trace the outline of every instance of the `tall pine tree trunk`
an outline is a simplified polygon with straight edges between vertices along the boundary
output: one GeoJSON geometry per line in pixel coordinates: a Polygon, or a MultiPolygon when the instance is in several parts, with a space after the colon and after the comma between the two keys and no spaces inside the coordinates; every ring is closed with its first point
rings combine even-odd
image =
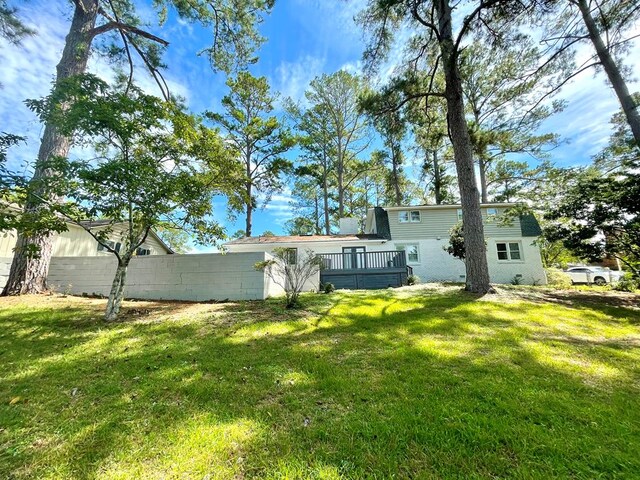
{"type": "MultiPolygon", "coordinates": [[[[30,293],[40,293],[46,290],[46,281],[53,248],[53,234],[42,234],[26,237],[19,234],[8,280],[2,295],[16,295],[30,293]],[[30,259],[26,249],[26,245],[35,245],[38,250],[38,256],[30,259]]],[[[90,33],[95,26],[98,13],[98,0],[77,0],[70,29],[65,41],[62,57],[56,68],[56,83],[68,78],[85,72],[90,53],[92,37],[90,33]]],[[[54,125],[47,123],[45,127],[38,155],[38,159],[32,181],[39,181],[54,174],[52,170],[46,167],[47,160],[54,156],[67,157],[70,147],[70,139],[58,132],[54,125]]],[[[24,208],[28,211],[37,211],[41,206],[41,201],[36,198],[44,195],[30,196],[24,208]]],[[[59,198],[46,198],[51,202],[59,201],[59,198]]]]}
{"type": "Polygon", "coordinates": [[[402,197],[400,187],[398,156],[399,156],[395,149],[396,148],[392,148],[392,173],[393,177],[394,189],[395,202],[396,206],[400,206],[402,203],[402,197]]]}
{"type": "Polygon", "coordinates": [[[123,258],[119,260],[119,261],[110,292],[105,313],[105,321],[113,321],[117,320],[124,296],[124,291],[128,266],[131,258],[123,258]]]}
{"type": "Polygon", "coordinates": [[[328,159],[326,153],[327,152],[323,152],[323,202],[324,212],[325,232],[326,236],[331,234],[329,203],[328,180],[328,172],[327,163],[328,159]]]}
{"type": "Polygon", "coordinates": [[[466,290],[483,294],[491,291],[482,218],[474,168],[473,150],[465,114],[461,79],[457,61],[457,54],[453,38],[451,10],[448,0],[435,0],[439,19],[440,45],[446,84],[447,117],[451,135],[463,213],[466,278],[466,290]]]}
{"type": "Polygon", "coordinates": [[[600,61],[617,96],[622,107],[633,134],[636,143],[640,148],[640,113],[634,99],[631,95],[619,67],[604,42],[597,25],[591,13],[587,0],[579,0],[578,5],[590,39],[594,46],[600,61]]]}
{"type": "Polygon", "coordinates": [[[436,205],[440,205],[443,201],[442,188],[442,179],[440,167],[437,155],[437,150],[434,149],[432,152],[432,163],[434,175],[434,193],[436,205]]]}
{"type": "Polygon", "coordinates": [[[479,170],[480,181],[481,191],[481,203],[488,203],[488,197],[487,174],[487,164],[481,154],[478,158],[479,170]]]}
{"type": "Polygon", "coordinates": [[[252,187],[252,183],[247,181],[246,187],[247,203],[246,216],[245,237],[251,237],[252,231],[252,220],[253,208],[252,187]]]}

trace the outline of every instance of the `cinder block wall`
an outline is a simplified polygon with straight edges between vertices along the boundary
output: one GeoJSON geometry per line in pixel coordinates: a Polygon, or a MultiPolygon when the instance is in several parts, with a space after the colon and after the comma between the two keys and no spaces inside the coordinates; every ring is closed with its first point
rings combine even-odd
{"type": "Polygon", "coordinates": [[[7,281],[9,274],[12,261],[12,257],[0,257],[0,291],[3,289],[7,281]]]}
{"type": "MultiPolygon", "coordinates": [[[[125,297],[140,299],[204,301],[211,300],[252,300],[281,295],[283,290],[267,278],[264,273],[253,269],[256,262],[271,258],[271,256],[263,252],[250,253],[173,255],[136,257],[130,262],[126,282],[125,297]]],[[[115,257],[54,257],[51,262],[48,280],[49,286],[59,291],[68,291],[74,294],[95,294],[108,295],[110,290],[117,263],[115,257]]]]}

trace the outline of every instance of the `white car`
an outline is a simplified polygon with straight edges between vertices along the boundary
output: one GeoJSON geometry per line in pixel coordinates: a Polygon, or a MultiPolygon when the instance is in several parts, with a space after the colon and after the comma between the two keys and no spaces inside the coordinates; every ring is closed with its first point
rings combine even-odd
{"type": "Polygon", "coordinates": [[[617,282],[624,274],[624,272],[618,271],[613,271],[609,269],[601,267],[584,266],[580,267],[574,267],[570,268],[565,271],[570,277],[573,284],[581,283],[585,283],[589,284],[593,283],[597,285],[604,285],[608,283],[617,282]]]}

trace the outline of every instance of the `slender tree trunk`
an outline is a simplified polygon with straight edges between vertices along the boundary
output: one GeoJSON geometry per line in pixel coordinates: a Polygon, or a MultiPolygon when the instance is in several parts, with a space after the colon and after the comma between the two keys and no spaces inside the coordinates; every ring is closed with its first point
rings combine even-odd
{"type": "Polygon", "coordinates": [[[342,218],[344,215],[344,189],[343,185],[344,181],[344,171],[343,156],[341,151],[338,151],[336,170],[337,176],[338,198],[338,218],[342,218]]]}
{"type": "Polygon", "coordinates": [[[130,258],[123,258],[118,261],[118,265],[109,296],[105,315],[105,321],[113,321],[117,320],[124,296],[124,291],[128,266],[130,258]]]}
{"type": "MultiPolygon", "coordinates": [[[[53,248],[53,234],[40,234],[27,237],[19,234],[8,280],[2,295],[16,295],[30,293],[40,293],[46,290],[46,280],[53,248]],[[38,250],[38,257],[30,258],[26,249],[27,245],[35,245],[38,250]]],[[[98,0],[77,0],[70,29],[66,39],[61,59],[56,68],[56,83],[68,78],[85,72],[90,53],[92,37],[88,34],[95,26],[98,13],[98,0]]],[[[67,157],[70,147],[70,139],[60,134],[53,124],[49,123],[45,126],[32,181],[39,181],[54,174],[50,168],[46,168],[46,161],[54,156],[67,157]]],[[[30,196],[24,208],[28,211],[37,211],[41,206],[41,201],[30,196]]],[[[59,198],[50,198],[47,200],[55,202],[59,198]]]]}
{"type": "Polygon", "coordinates": [[[437,150],[434,149],[432,152],[432,162],[434,174],[434,193],[436,205],[440,205],[443,201],[442,194],[442,181],[440,167],[438,160],[437,154],[437,150]]]}
{"type": "Polygon", "coordinates": [[[466,290],[483,294],[491,291],[482,218],[479,201],[479,194],[476,184],[472,145],[465,116],[462,85],[453,38],[451,10],[448,0],[435,0],[439,20],[440,42],[446,85],[447,116],[454,153],[463,213],[466,278],[466,290]]]}
{"type": "Polygon", "coordinates": [[[478,158],[479,171],[481,191],[481,203],[488,203],[488,199],[487,173],[486,168],[487,170],[487,164],[481,154],[478,158]]]}
{"type": "Polygon", "coordinates": [[[328,189],[328,175],[327,160],[327,156],[325,152],[323,152],[323,192],[324,212],[325,232],[326,236],[331,234],[330,218],[329,206],[328,189]]]}
{"type": "Polygon", "coordinates": [[[622,107],[633,134],[636,143],[640,148],[640,113],[634,99],[631,95],[620,69],[608,49],[603,40],[597,25],[591,13],[587,0],[579,0],[578,5],[590,39],[594,46],[600,61],[617,96],[622,107]]]}
{"type": "Polygon", "coordinates": [[[395,202],[396,206],[400,206],[402,202],[402,197],[400,189],[399,181],[398,162],[398,157],[397,153],[393,147],[392,150],[392,173],[393,177],[394,189],[395,202]]]}
{"type": "Polygon", "coordinates": [[[247,182],[246,187],[247,201],[246,218],[246,222],[245,233],[246,237],[251,237],[252,231],[252,223],[253,205],[252,190],[252,186],[251,182],[247,182]]]}

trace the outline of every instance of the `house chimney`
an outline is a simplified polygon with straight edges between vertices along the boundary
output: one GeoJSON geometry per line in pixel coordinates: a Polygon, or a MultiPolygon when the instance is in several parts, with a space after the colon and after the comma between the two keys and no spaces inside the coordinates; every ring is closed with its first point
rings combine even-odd
{"type": "Polygon", "coordinates": [[[343,217],[345,218],[340,218],[339,223],[339,233],[342,235],[354,235],[358,233],[359,228],[359,224],[358,219],[350,217],[343,217]]]}

